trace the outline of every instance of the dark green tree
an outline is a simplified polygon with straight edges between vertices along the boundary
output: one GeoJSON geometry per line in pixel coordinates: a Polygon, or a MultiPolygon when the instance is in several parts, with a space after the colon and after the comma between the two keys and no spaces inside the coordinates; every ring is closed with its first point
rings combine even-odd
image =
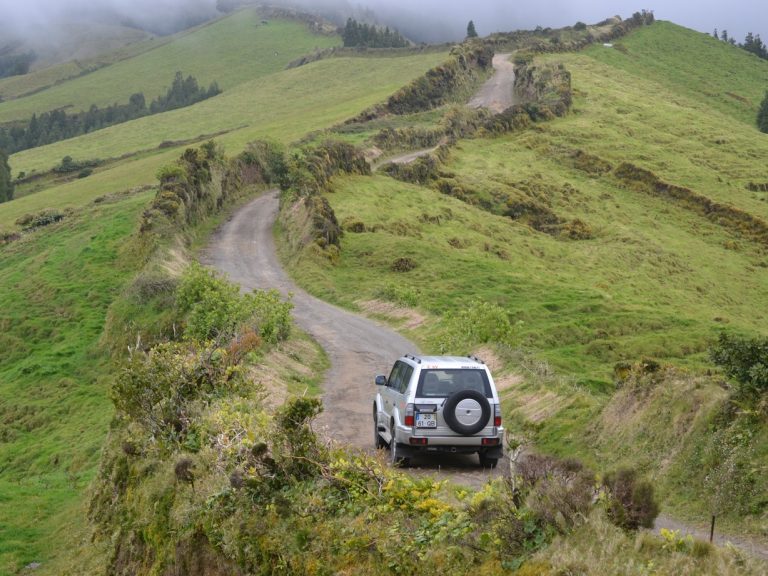
{"type": "Polygon", "coordinates": [[[6,153],[3,149],[0,149],[0,203],[12,200],[13,198],[13,184],[11,172],[11,169],[8,163],[8,157],[6,153]]]}
{"type": "Polygon", "coordinates": [[[768,133],[768,92],[767,90],[764,98],[759,109],[757,117],[757,125],[760,131],[764,133],[768,133]]]}
{"type": "Polygon", "coordinates": [[[473,21],[471,20],[470,20],[467,26],[467,38],[474,38],[478,37],[478,35],[473,21]]]}
{"type": "Polygon", "coordinates": [[[725,42],[729,42],[729,38],[727,30],[722,30],[721,35],[721,40],[725,42]]]}
{"type": "Polygon", "coordinates": [[[740,45],[743,49],[756,55],[761,58],[765,59],[768,58],[768,50],[762,41],[759,35],[753,35],[750,31],[746,36],[744,43],[740,45]]]}

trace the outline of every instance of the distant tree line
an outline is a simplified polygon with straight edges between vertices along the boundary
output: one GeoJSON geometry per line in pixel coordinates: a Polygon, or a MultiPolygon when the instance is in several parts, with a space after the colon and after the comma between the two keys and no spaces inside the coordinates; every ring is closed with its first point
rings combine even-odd
{"type": "Polygon", "coordinates": [[[102,108],[92,105],[88,111],[69,114],[60,109],[36,115],[23,124],[0,128],[0,147],[10,154],[74,137],[142,117],[191,105],[221,93],[218,83],[214,82],[207,88],[200,87],[195,77],[189,76],[184,78],[181,72],[177,72],[172,84],[165,95],[160,95],[147,106],[143,92],[131,95],[127,104],[115,104],[102,108]]]}
{"type": "Polygon", "coordinates": [[[360,23],[353,18],[349,18],[341,34],[344,42],[345,47],[391,48],[401,48],[406,47],[410,44],[398,31],[392,30],[388,27],[382,28],[364,23],[360,23]]]}
{"type": "Polygon", "coordinates": [[[735,46],[737,46],[749,52],[754,54],[763,59],[768,59],[768,48],[761,39],[759,34],[755,35],[751,32],[747,33],[744,43],[738,43],[734,37],[729,36],[727,30],[722,30],[718,35],[718,31],[716,28],[712,34],[714,38],[721,40],[735,46]]]}
{"type": "Polygon", "coordinates": [[[28,53],[11,55],[11,54],[0,55],[0,78],[26,74],[29,70],[36,57],[35,53],[29,51],[28,53]]]}

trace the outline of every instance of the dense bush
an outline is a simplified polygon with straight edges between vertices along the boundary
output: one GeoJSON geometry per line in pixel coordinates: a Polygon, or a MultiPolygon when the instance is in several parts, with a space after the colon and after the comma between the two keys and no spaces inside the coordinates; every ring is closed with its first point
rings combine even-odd
{"type": "Polygon", "coordinates": [[[36,213],[23,215],[14,222],[24,230],[31,230],[37,228],[46,226],[60,221],[64,218],[64,214],[58,210],[54,209],[46,209],[36,213]]]}
{"type": "Polygon", "coordinates": [[[288,177],[288,165],[284,146],[279,143],[271,141],[256,141],[248,144],[247,149],[237,157],[241,178],[244,184],[260,183],[283,186],[286,182],[288,177]]]}
{"type": "Polygon", "coordinates": [[[729,377],[735,379],[744,390],[753,391],[768,391],[768,338],[757,338],[749,339],[736,336],[724,332],[719,335],[717,342],[710,347],[710,357],[717,365],[721,366],[729,377]]]}
{"type": "Polygon", "coordinates": [[[439,348],[445,353],[465,353],[474,346],[486,343],[494,343],[512,345],[514,338],[514,331],[506,310],[498,305],[477,299],[467,303],[444,317],[443,323],[444,327],[440,341],[439,348]]]}
{"type": "Polygon", "coordinates": [[[141,425],[148,435],[171,446],[186,440],[191,425],[191,403],[198,399],[208,397],[240,383],[241,374],[233,369],[223,354],[215,348],[206,348],[196,343],[167,343],[158,345],[148,353],[136,352],[118,375],[112,389],[112,399],[119,414],[141,425]]]}
{"type": "Polygon", "coordinates": [[[322,194],[329,189],[331,179],[337,174],[370,174],[370,167],[361,151],[347,143],[329,140],[318,146],[304,148],[289,160],[285,176],[281,182],[283,193],[281,197],[282,206],[301,206],[310,224],[307,238],[298,239],[300,244],[311,238],[320,248],[338,247],[343,233],[342,229],[329,202],[322,194]]]}
{"type": "Polygon", "coordinates": [[[608,505],[608,517],[616,525],[625,530],[636,530],[641,527],[646,528],[652,528],[660,510],[659,506],[655,499],[653,486],[650,481],[639,479],[635,470],[623,469],[606,475],[603,480],[603,485],[608,491],[607,501],[608,505]]]}
{"type": "Polygon", "coordinates": [[[53,168],[53,172],[59,174],[69,174],[75,172],[80,172],[91,169],[99,164],[100,160],[90,160],[76,161],[70,156],[66,156],[62,158],[60,165],[53,168]]]}
{"type": "Polygon", "coordinates": [[[241,294],[238,286],[216,276],[214,272],[194,263],[184,275],[178,287],[176,302],[181,315],[187,320],[184,333],[187,338],[202,341],[212,339],[228,341],[244,327],[248,328],[258,333],[263,340],[273,344],[286,339],[290,333],[291,320],[290,313],[292,307],[291,303],[282,301],[277,291],[257,291],[247,294],[241,294]]]}

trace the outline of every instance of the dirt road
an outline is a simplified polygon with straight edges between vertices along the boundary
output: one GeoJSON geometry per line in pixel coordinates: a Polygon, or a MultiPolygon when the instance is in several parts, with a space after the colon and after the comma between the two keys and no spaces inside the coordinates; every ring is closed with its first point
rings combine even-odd
{"type": "MultiPolygon", "coordinates": [[[[324,411],[318,422],[318,431],[334,441],[368,451],[373,451],[372,405],[375,391],[373,379],[376,374],[387,374],[395,360],[403,354],[419,352],[415,345],[387,327],[314,298],[296,286],[283,271],[276,254],[272,231],[278,208],[277,194],[272,192],[255,199],[240,210],[215,234],[202,259],[204,264],[214,267],[247,290],[275,288],[285,295],[293,294],[294,320],[318,341],[330,357],[331,365],[324,384],[324,411]]],[[[503,465],[493,471],[479,469],[476,455],[468,456],[451,456],[414,461],[414,473],[447,474],[456,482],[472,486],[481,486],[488,477],[502,474],[503,465]]]]}
{"type": "MultiPolygon", "coordinates": [[[[719,546],[724,546],[729,543],[738,548],[757,558],[768,561],[768,543],[765,538],[761,539],[737,536],[732,536],[719,533],[716,526],[714,538],[714,543],[719,546]]],[[[709,530],[704,527],[694,527],[684,523],[675,520],[662,514],[656,520],[654,526],[654,531],[658,532],[662,529],[674,530],[679,532],[681,536],[691,535],[694,538],[705,541],[709,541],[709,530]]]]}
{"type": "Polygon", "coordinates": [[[486,108],[495,113],[500,113],[510,107],[514,104],[513,90],[515,77],[514,64],[509,60],[510,54],[496,54],[493,59],[494,75],[487,81],[476,95],[470,100],[469,105],[472,108],[486,108]]]}

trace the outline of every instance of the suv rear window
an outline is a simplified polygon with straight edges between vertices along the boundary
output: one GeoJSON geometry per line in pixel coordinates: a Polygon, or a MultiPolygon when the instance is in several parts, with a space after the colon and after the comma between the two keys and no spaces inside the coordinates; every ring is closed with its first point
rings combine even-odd
{"type": "Polygon", "coordinates": [[[475,390],[482,393],[488,398],[493,397],[490,385],[485,371],[478,369],[428,369],[421,372],[415,397],[422,398],[445,398],[460,390],[475,390]]]}

